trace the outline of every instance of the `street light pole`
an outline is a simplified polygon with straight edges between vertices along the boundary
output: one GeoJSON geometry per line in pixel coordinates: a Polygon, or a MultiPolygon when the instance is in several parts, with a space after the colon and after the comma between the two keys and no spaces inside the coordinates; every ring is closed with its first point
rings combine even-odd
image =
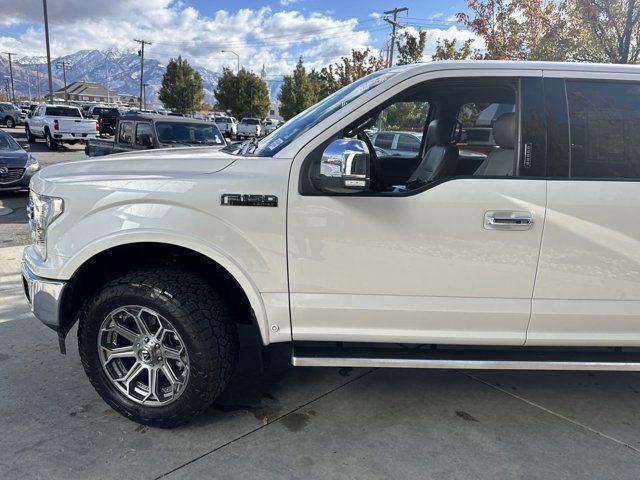
{"type": "Polygon", "coordinates": [[[240,58],[238,54],[236,52],[227,50],[221,50],[221,53],[230,53],[236,56],[237,58],[237,74],[239,74],[240,66],[240,58]]]}
{"type": "Polygon", "coordinates": [[[47,0],[43,0],[44,19],[45,33],[46,47],[47,55],[48,75],[49,97],[51,102],[53,102],[53,86],[52,79],[51,58],[50,49],[49,34],[48,21],[47,4],[47,0]]]}

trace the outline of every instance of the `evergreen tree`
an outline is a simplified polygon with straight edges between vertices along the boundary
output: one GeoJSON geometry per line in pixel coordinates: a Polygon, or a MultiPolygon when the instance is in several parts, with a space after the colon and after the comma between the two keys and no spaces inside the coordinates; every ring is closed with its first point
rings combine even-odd
{"type": "Polygon", "coordinates": [[[282,87],[278,98],[280,102],[280,112],[284,119],[288,120],[313,105],[316,101],[315,87],[305,69],[302,57],[300,57],[293,74],[284,76],[282,87]]]}
{"type": "Polygon", "coordinates": [[[186,60],[183,60],[180,55],[177,59],[171,59],[164,74],[161,87],[159,94],[159,98],[163,103],[165,107],[182,114],[194,111],[198,109],[202,101],[204,94],[201,75],[192,68],[186,60]]]}
{"type": "Polygon", "coordinates": [[[237,76],[230,69],[225,68],[214,93],[219,107],[223,110],[230,110],[236,118],[251,117],[264,118],[267,114],[271,103],[268,88],[265,82],[257,75],[242,68],[237,76]]]}

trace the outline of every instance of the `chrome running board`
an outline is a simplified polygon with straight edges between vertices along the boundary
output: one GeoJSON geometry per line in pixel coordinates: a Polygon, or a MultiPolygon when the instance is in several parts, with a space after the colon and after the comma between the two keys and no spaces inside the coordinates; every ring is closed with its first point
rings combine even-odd
{"type": "Polygon", "coordinates": [[[640,371],[640,352],[636,349],[628,350],[605,348],[587,350],[565,349],[504,348],[500,349],[448,347],[426,348],[398,348],[374,346],[368,347],[352,346],[293,346],[292,361],[293,366],[309,367],[418,368],[443,369],[483,369],[530,370],[640,371]]]}
{"type": "Polygon", "coordinates": [[[493,369],[516,370],[561,370],[640,371],[640,362],[596,362],[556,361],[480,360],[428,359],[361,358],[351,357],[347,358],[327,357],[299,357],[293,356],[292,361],[293,366],[308,367],[325,367],[400,368],[460,369],[493,369]]]}

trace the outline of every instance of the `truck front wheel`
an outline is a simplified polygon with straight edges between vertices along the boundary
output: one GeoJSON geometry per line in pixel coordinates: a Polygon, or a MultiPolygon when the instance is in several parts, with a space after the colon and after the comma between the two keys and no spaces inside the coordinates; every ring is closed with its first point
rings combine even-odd
{"type": "Polygon", "coordinates": [[[213,289],[197,276],[175,270],[159,269],[144,269],[124,276],[103,286],[81,312],[78,334],[79,351],[84,369],[97,392],[116,411],[137,422],[153,426],[170,428],[186,423],[208,407],[227,385],[237,363],[238,349],[237,329],[223,300],[213,289]]]}

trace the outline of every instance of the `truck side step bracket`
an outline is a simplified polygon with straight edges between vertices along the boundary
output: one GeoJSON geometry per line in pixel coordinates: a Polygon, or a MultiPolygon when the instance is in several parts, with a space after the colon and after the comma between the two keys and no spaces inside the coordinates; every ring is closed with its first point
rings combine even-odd
{"type": "Polygon", "coordinates": [[[538,350],[528,349],[468,350],[456,348],[448,349],[361,348],[340,348],[294,347],[292,361],[293,366],[310,367],[352,367],[375,368],[382,367],[448,369],[492,369],[515,370],[556,370],[619,371],[640,371],[640,352],[621,351],[617,349],[596,349],[592,351],[576,350],[538,350]]]}

